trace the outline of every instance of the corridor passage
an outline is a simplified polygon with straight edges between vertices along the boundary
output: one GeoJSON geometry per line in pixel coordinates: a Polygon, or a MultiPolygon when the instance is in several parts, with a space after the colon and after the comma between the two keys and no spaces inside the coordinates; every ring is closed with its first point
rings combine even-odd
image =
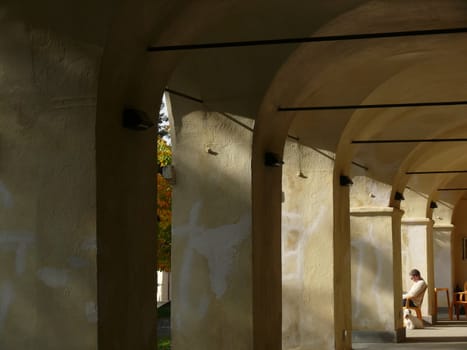
{"type": "Polygon", "coordinates": [[[363,349],[367,350],[392,349],[423,349],[427,350],[434,349],[438,350],[467,349],[467,321],[449,321],[441,321],[434,325],[426,324],[424,329],[407,330],[407,342],[395,344],[396,343],[371,343],[373,344],[365,343],[353,344],[352,349],[357,350],[363,349]]]}

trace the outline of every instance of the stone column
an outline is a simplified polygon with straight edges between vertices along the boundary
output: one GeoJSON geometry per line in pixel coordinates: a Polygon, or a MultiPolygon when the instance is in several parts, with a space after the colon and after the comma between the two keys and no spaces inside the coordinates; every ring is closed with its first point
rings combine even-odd
{"type": "Polygon", "coordinates": [[[178,131],[176,149],[174,156],[177,181],[173,188],[171,316],[171,326],[172,348],[177,349],[208,350],[252,350],[252,255],[258,252],[252,252],[251,219],[251,159],[250,148],[252,134],[245,126],[251,127],[251,120],[235,116],[236,123],[217,113],[206,113],[198,111],[179,117],[181,127],[178,131]]]}
{"type": "Polygon", "coordinates": [[[434,275],[433,252],[433,220],[421,217],[422,218],[404,218],[402,221],[401,231],[402,243],[402,271],[403,291],[410,289],[412,283],[409,278],[408,274],[410,270],[414,268],[418,269],[428,285],[428,289],[425,295],[422,307],[422,313],[423,317],[427,322],[432,323],[432,307],[434,292],[434,275]]]}
{"type": "Polygon", "coordinates": [[[349,286],[337,282],[336,269],[348,277],[349,273],[342,272],[350,266],[346,263],[344,254],[337,255],[339,261],[337,265],[333,262],[337,247],[344,250],[344,239],[336,240],[333,231],[333,161],[310,148],[288,142],[284,150],[283,184],[282,223],[282,350],[301,349],[318,349],[322,350],[341,349],[350,349],[351,345],[346,330],[350,328],[350,318],[335,296],[336,293],[349,293],[349,286]],[[349,322],[349,328],[345,328],[341,325],[349,322]]]}
{"type": "Polygon", "coordinates": [[[401,292],[400,233],[400,224],[403,211],[397,208],[383,207],[361,207],[350,209],[352,260],[352,314],[353,338],[354,342],[387,342],[398,341],[403,338],[403,330],[400,315],[401,292]]]}
{"type": "MultiPolygon", "coordinates": [[[[434,288],[449,288],[449,295],[452,296],[453,288],[453,276],[452,253],[452,234],[455,227],[451,224],[435,224],[433,227],[433,245],[434,267],[434,288]]],[[[433,310],[435,314],[439,313],[439,308],[448,308],[447,299],[444,292],[439,293],[437,302],[438,310],[433,310]]]]}

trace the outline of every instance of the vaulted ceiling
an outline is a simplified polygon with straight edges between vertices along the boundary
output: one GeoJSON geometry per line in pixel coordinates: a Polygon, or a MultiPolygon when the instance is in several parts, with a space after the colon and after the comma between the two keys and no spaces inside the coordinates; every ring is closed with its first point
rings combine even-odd
{"type": "MultiPolygon", "coordinates": [[[[398,37],[331,41],[294,44],[260,45],[186,50],[168,85],[170,89],[190,95],[204,101],[197,107],[195,102],[192,107],[221,111],[256,118],[264,102],[278,107],[300,107],[424,103],[467,100],[467,32],[425,35],[402,35],[398,37]]],[[[408,185],[431,196],[440,187],[467,187],[467,175],[462,173],[428,174],[406,174],[406,171],[467,170],[467,142],[425,142],[351,143],[357,141],[467,138],[467,104],[448,106],[419,106],[360,109],[359,108],[278,112],[280,114],[292,113],[295,119],[288,133],[298,138],[302,144],[336,152],[339,145],[345,146],[346,156],[368,168],[367,175],[386,183],[408,185]]],[[[213,8],[211,16],[216,17],[209,29],[190,42],[164,42],[163,45],[239,42],[245,41],[383,33],[461,28],[467,23],[467,2],[455,0],[375,1],[278,1],[228,2],[228,6],[213,8]]],[[[463,191],[447,195],[450,201],[455,201],[463,191]]]]}

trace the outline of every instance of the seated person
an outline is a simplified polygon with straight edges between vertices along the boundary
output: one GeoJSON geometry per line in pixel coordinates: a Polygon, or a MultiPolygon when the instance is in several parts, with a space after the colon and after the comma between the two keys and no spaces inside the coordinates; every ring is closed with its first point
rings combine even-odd
{"type": "Polygon", "coordinates": [[[424,293],[427,287],[426,283],[421,276],[419,270],[413,268],[409,273],[411,279],[414,283],[408,292],[403,294],[403,299],[402,306],[406,306],[406,298],[410,298],[409,306],[414,307],[420,307],[424,297],[424,293]]]}

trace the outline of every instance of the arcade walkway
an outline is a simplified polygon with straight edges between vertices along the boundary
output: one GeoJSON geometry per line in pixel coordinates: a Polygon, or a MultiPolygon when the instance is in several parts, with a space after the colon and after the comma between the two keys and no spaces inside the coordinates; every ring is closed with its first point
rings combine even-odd
{"type": "Polygon", "coordinates": [[[353,350],[358,350],[362,349],[369,350],[378,350],[383,349],[387,350],[398,349],[415,349],[438,350],[463,350],[467,349],[467,342],[441,342],[443,343],[435,342],[423,343],[412,343],[390,344],[358,344],[353,346],[353,350]]]}
{"type": "Polygon", "coordinates": [[[446,350],[467,349],[467,321],[463,320],[464,321],[440,321],[435,325],[428,325],[425,329],[407,330],[407,342],[396,344],[392,343],[364,344],[366,343],[353,344],[353,350],[375,350],[384,349],[388,350],[395,349],[405,349],[446,350]]]}

